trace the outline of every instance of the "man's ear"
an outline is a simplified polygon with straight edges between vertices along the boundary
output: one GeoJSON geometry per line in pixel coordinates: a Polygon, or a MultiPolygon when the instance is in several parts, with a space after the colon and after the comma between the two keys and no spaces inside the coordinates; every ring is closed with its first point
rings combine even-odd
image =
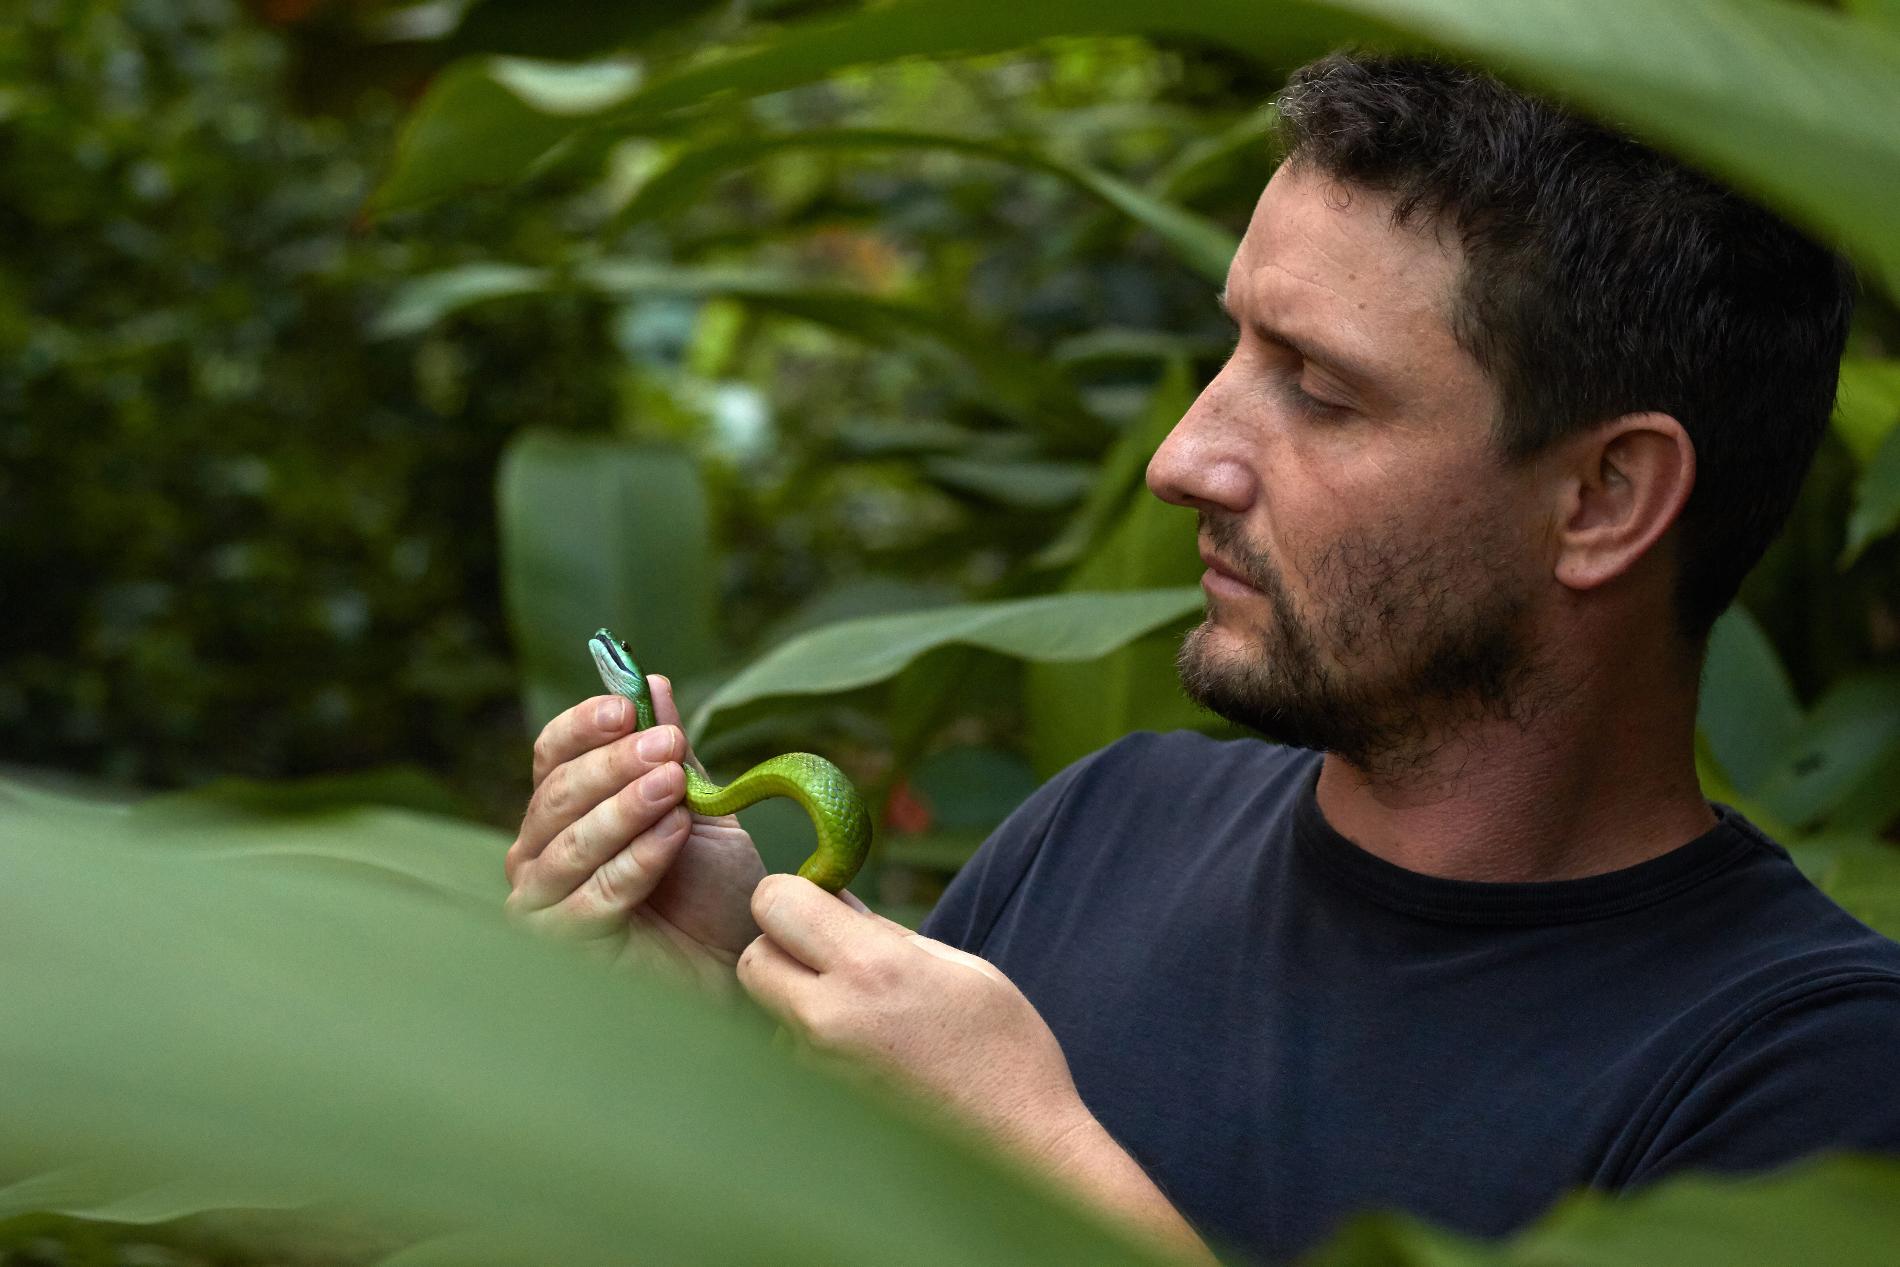
{"type": "Polygon", "coordinates": [[[1580,437],[1564,470],[1563,500],[1557,530],[1556,579],[1575,590],[1588,590],[1604,584],[1632,570],[1678,518],[1693,489],[1696,471],[1695,449],[1683,426],[1671,415],[1649,412],[1621,416],[1580,437]]]}

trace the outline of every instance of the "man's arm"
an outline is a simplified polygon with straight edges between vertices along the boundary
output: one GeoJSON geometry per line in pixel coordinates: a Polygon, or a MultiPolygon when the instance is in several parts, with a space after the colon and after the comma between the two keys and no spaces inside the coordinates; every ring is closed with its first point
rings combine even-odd
{"type": "Polygon", "coordinates": [[[739,956],[738,979],[759,1002],[818,1048],[872,1068],[951,1113],[1003,1150],[1044,1174],[1155,1247],[1199,1263],[1217,1262],[1184,1218],[1082,1103],[1054,1034],[1022,993],[994,965],[872,914],[852,897],[835,897],[795,875],[771,875],[756,889],[751,910],[763,934],[739,956]]]}

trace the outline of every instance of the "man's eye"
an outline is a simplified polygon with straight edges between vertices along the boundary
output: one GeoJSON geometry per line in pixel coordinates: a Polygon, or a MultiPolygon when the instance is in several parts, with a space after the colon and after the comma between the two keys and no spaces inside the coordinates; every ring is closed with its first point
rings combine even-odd
{"type": "Polygon", "coordinates": [[[1347,407],[1322,400],[1308,394],[1301,386],[1297,375],[1290,375],[1283,380],[1282,389],[1286,400],[1296,409],[1310,416],[1322,418],[1335,418],[1351,411],[1347,407]]]}

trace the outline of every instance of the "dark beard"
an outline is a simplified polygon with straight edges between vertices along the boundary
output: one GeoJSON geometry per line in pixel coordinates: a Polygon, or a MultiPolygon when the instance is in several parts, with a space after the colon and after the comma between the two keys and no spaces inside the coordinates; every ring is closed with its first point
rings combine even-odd
{"type": "MultiPolygon", "coordinates": [[[[1269,560],[1247,549],[1236,520],[1202,515],[1201,530],[1214,552],[1264,595],[1273,612],[1271,628],[1252,626],[1253,654],[1215,650],[1223,635],[1212,623],[1217,597],[1208,600],[1208,622],[1187,634],[1176,659],[1185,692],[1199,704],[1271,741],[1336,754],[1369,773],[1398,778],[1427,764],[1460,721],[1490,716],[1524,719],[1530,715],[1530,656],[1521,631],[1529,600],[1486,567],[1488,547],[1478,541],[1445,546],[1459,535],[1408,545],[1397,531],[1336,544],[1319,559],[1313,591],[1331,602],[1316,626],[1300,621],[1284,582],[1269,560]],[[1460,576],[1489,586],[1476,594],[1457,592],[1453,583],[1460,576]],[[1357,667],[1368,662],[1385,667],[1378,677],[1357,667]]],[[[1229,632],[1238,617],[1228,612],[1229,632]]]]}

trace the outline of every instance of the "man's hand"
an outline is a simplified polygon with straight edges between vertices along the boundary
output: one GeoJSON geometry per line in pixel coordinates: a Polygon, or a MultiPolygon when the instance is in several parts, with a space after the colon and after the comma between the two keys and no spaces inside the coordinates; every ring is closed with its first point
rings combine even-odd
{"type": "Polygon", "coordinates": [[[761,933],[738,960],[738,979],[760,1003],[816,1046],[946,1106],[982,1135],[1123,1223],[1133,1233],[1183,1260],[1218,1266],[1195,1231],[1082,1103],[1056,1038],[1026,997],[988,961],[919,935],[871,912],[848,893],[836,897],[794,875],[769,875],[756,887],[751,909],[761,933]]]}
{"type": "Polygon", "coordinates": [[[692,760],[666,677],[649,676],[657,725],[637,734],[631,701],[612,695],[590,698],[548,723],[534,746],[533,792],[519,835],[506,856],[510,913],[548,931],[602,942],[618,953],[638,955],[657,942],[710,985],[727,985],[739,954],[758,932],[749,912],[750,897],[765,869],[751,840],[732,815],[709,819],[691,814],[684,804],[684,762],[692,760]]]}
{"type": "Polygon", "coordinates": [[[986,1136],[1033,1164],[1049,1162],[1094,1120],[1079,1098],[1058,1041],[1033,1006],[1002,973],[986,961],[914,933],[871,912],[851,896],[836,897],[794,875],[770,875],[757,886],[750,909],[762,933],[738,958],[738,980],[760,1003],[823,1052],[838,1054],[947,1107],[986,1136]]]}

